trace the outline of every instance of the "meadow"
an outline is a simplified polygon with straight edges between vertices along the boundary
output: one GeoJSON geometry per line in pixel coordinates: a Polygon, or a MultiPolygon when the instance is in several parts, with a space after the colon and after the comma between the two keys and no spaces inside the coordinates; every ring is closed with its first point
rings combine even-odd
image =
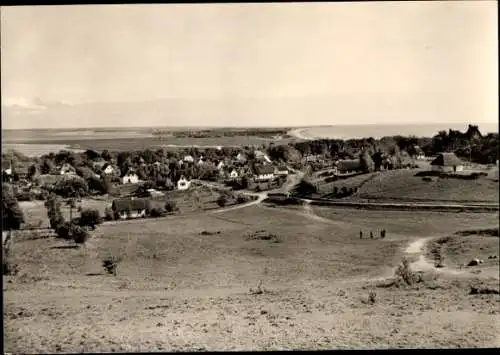
{"type": "Polygon", "coordinates": [[[82,248],[66,249],[67,242],[56,239],[19,240],[12,245],[11,255],[20,268],[19,275],[4,277],[5,330],[4,335],[5,351],[12,352],[170,351],[310,349],[487,346],[498,346],[498,297],[494,295],[468,295],[470,283],[499,283],[478,278],[451,280],[445,277],[415,288],[378,287],[376,279],[390,276],[402,258],[409,243],[423,236],[442,237],[463,229],[498,227],[498,213],[383,212],[315,207],[272,208],[259,205],[222,213],[202,213],[147,220],[134,220],[101,225],[82,248]],[[116,277],[104,273],[100,262],[111,254],[120,258],[116,277]],[[374,230],[386,228],[389,233],[385,239],[359,239],[359,230],[374,230]]]}
{"type": "Polygon", "coordinates": [[[344,187],[349,189],[357,187],[359,192],[345,199],[349,201],[403,202],[450,203],[499,203],[499,187],[498,180],[494,178],[493,170],[476,169],[469,172],[484,171],[489,175],[475,180],[452,178],[437,178],[432,181],[426,181],[420,176],[415,175],[424,169],[403,169],[364,174],[331,182],[325,182],[323,178],[315,181],[318,187],[318,193],[310,195],[313,197],[330,198],[336,186],[338,190],[344,187]]]}

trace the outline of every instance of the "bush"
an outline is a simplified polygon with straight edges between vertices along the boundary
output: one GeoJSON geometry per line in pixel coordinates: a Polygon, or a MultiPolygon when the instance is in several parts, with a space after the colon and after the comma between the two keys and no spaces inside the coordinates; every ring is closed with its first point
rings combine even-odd
{"type": "Polygon", "coordinates": [[[102,223],[102,219],[97,209],[84,209],[81,213],[79,224],[81,226],[89,226],[94,228],[97,225],[102,223]]]}
{"type": "Polygon", "coordinates": [[[374,304],[376,301],[376,293],[373,291],[372,290],[369,294],[368,298],[368,302],[371,304],[374,304]]]}
{"type": "Polygon", "coordinates": [[[114,218],[114,216],[112,208],[108,207],[105,208],[105,212],[104,219],[107,221],[112,221],[114,218]]]}
{"type": "Polygon", "coordinates": [[[32,201],[35,199],[35,195],[32,192],[28,191],[23,191],[16,194],[16,199],[19,201],[32,201]]]}
{"type": "Polygon", "coordinates": [[[224,195],[220,195],[218,199],[217,200],[217,204],[221,207],[225,207],[228,201],[227,197],[224,195]]]}
{"type": "Polygon", "coordinates": [[[102,261],[102,265],[108,274],[111,274],[115,276],[117,275],[117,267],[119,260],[115,257],[114,257],[111,256],[106,258],[102,261]]]}
{"type": "Polygon", "coordinates": [[[156,207],[151,210],[150,215],[152,217],[163,217],[167,214],[165,209],[160,207],[156,207]]]}
{"type": "Polygon", "coordinates": [[[406,284],[411,286],[412,285],[420,281],[420,279],[419,275],[412,271],[410,267],[410,264],[408,259],[404,258],[401,263],[396,270],[395,275],[406,284]]]}
{"type": "Polygon", "coordinates": [[[55,228],[58,238],[66,239],[70,239],[71,224],[68,222],[62,221],[62,222],[58,224],[55,228]]]}
{"type": "Polygon", "coordinates": [[[17,274],[19,270],[18,265],[16,264],[11,263],[8,261],[4,259],[3,261],[2,259],[3,271],[3,275],[7,275],[12,276],[17,274]]]}
{"type": "Polygon", "coordinates": [[[79,244],[83,244],[84,243],[89,239],[90,235],[86,228],[80,226],[74,225],[73,225],[71,229],[71,235],[75,243],[79,244]]]}
{"type": "Polygon", "coordinates": [[[170,200],[165,203],[165,211],[171,213],[169,212],[174,212],[178,210],[177,205],[175,200],[170,200]]]}
{"type": "Polygon", "coordinates": [[[240,204],[246,203],[250,201],[250,198],[248,196],[242,195],[238,195],[237,199],[237,203],[240,204]]]}

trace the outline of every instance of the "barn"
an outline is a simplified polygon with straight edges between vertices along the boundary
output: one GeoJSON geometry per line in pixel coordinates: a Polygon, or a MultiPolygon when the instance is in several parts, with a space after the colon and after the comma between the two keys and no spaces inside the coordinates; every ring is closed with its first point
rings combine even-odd
{"type": "Polygon", "coordinates": [[[444,173],[454,173],[458,172],[463,171],[463,162],[453,153],[440,153],[431,163],[431,170],[434,171],[444,173]]]}

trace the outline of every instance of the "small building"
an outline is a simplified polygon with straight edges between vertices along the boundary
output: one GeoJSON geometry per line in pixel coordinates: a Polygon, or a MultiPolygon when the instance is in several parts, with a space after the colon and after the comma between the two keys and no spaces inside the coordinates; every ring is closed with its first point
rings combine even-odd
{"type": "Polygon", "coordinates": [[[71,165],[67,163],[65,163],[60,169],[60,175],[65,175],[76,174],[76,169],[71,165]]]}
{"type": "Polygon", "coordinates": [[[113,213],[116,219],[142,218],[146,217],[146,215],[148,208],[148,204],[149,200],[145,198],[128,198],[124,199],[115,199],[112,204],[113,213]]]}
{"type": "Polygon", "coordinates": [[[219,171],[223,169],[225,166],[224,162],[222,161],[220,161],[217,166],[217,168],[219,171]]]}
{"type": "Polygon", "coordinates": [[[453,153],[441,153],[430,163],[431,167],[432,172],[433,171],[445,173],[453,173],[463,171],[463,162],[453,153]]]}
{"type": "Polygon", "coordinates": [[[236,169],[233,168],[229,174],[229,178],[235,180],[233,179],[237,179],[239,175],[236,169]]]}
{"type": "Polygon", "coordinates": [[[236,160],[241,163],[245,163],[247,160],[247,158],[245,154],[241,152],[239,152],[236,157],[236,160]]]}
{"type": "Polygon", "coordinates": [[[274,173],[275,175],[282,176],[287,176],[289,172],[287,167],[285,166],[279,166],[275,168],[274,173]]]}
{"type": "Polygon", "coordinates": [[[186,155],[183,159],[184,162],[189,163],[194,163],[194,158],[190,155],[186,155]]]}
{"type": "Polygon", "coordinates": [[[357,173],[362,172],[362,168],[360,159],[349,159],[347,160],[340,160],[338,161],[336,166],[337,174],[340,175],[348,175],[357,173]]]}
{"type": "Polygon", "coordinates": [[[133,172],[129,171],[121,177],[121,180],[122,184],[136,184],[139,182],[139,178],[137,174],[133,172]]]}
{"type": "Polygon", "coordinates": [[[108,175],[110,175],[114,174],[116,170],[111,164],[107,163],[103,166],[103,174],[108,175]]]}
{"type": "Polygon", "coordinates": [[[148,189],[147,188],[146,193],[147,195],[153,198],[157,198],[165,196],[165,193],[162,192],[152,188],[148,189]]]}
{"type": "Polygon", "coordinates": [[[263,165],[259,166],[255,166],[254,171],[254,180],[259,182],[273,180],[274,178],[274,169],[272,166],[266,165],[263,165]]]}
{"type": "Polygon", "coordinates": [[[181,190],[186,190],[190,188],[191,182],[186,179],[185,176],[181,176],[177,183],[177,189],[183,191],[181,190]]]}
{"type": "Polygon", "coordinates": [[[420,160],[425,160],[425,154],[421,148],[420,146],[416,145],[414,146],[414,150],[415,154],[414,155],[415,159],[420,160]]]}
{"type": "Polygon", "coordinates": [[[270,158],[263,152],[259,150],[255,150],[254,152],[256,160],[259,160],[266,164],[270,163],[272,162],[270,158]]]}

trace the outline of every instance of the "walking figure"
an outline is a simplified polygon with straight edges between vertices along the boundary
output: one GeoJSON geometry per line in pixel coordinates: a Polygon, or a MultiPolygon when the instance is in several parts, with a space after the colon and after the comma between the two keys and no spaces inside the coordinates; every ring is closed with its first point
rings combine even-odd
{"type": "Polygon", "coordinates": [[[381,237],[382,239],[385,238],[386,232],[384,228],[381,232],[381,237]]]}
{"type": "Polygon", "coordinates": [[[373,239],[373,233],[374,232],[370,231],[370,238],[373,239]]]}
{"type": "Polygon", "coordinates": [[[361,229],[360,231],[360,239],[364,238],[363,237],[363,234],[361,229]]]}

